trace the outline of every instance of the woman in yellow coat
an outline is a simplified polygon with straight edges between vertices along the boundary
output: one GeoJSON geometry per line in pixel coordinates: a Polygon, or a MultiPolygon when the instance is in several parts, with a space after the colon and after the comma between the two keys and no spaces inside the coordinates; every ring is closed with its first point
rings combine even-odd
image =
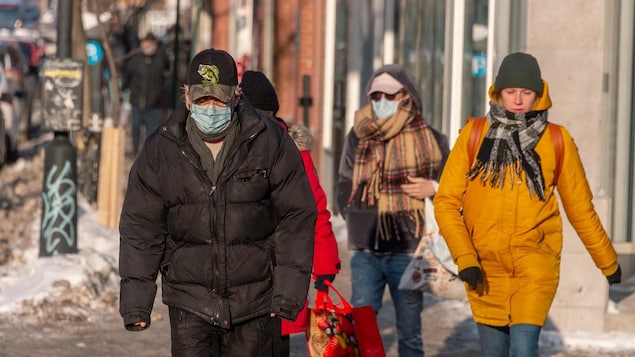
{"type": "MultiPolygon", "coordinates": [[[[542,79],[537,61],[533,56],[523,53],[513,53],[504,58],[494,84],[489,88],[490,108],[481,141],[475,158],[469,158],[468,147],[474,121],[470,121],[461,132],[447,160],[434,201],[436,218],[458,268],[460,277],[465,283],[472,312],[478,328],[482,354],[487,357],[510,356],[538,356],[538,344],[540,331],[546,319],[558,285],[562,242],[562,223],[555,192],[556,152],[548,125],[548,110],[551,106],[547,82],[542,79]]],[[[567,216],[595,263],[611,284],[621,282],[621,272],[615,251],[593,207],[592,196],[576,145],[566,129],[561,128],[564,151],[557,186],[567,216]]]]}

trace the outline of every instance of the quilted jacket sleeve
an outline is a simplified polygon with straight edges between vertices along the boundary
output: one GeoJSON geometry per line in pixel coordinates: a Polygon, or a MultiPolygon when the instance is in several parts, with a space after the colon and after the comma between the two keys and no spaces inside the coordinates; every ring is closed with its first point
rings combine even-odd
{"type": "Polygon", "coordinates": [[[469,159],[467,151],[468,142],[473,122],[469,121],[461,132],[446,161],[439,183],[439,188],[434,198],[435,216],[439,225],[440,231],[447,243],[454,260],[457,264],[459,272],[467,267],[480,266],[478,256],[468,233],[461,213],[463,206],[463,198],[467,185],[467,179],[465,174],[469,168],[469,159]]]}
{"type": "Polygon", "coordinates": [[[564,142],[564,157],[562,170],[557,186],[567,218],[573,227],[598,268],[607,276],[615,272],[618,266],[617,259],[617,254],[596,212],[592,201],[593,197],[577,147],[569,132],[563,126],[562,130],[564,142]]]}

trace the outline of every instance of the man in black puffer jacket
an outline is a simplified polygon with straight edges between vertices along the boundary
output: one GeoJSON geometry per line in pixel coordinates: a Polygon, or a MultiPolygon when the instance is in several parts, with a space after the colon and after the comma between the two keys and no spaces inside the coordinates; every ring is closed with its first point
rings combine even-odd
{"type": "Polygon", "coordinates": [[[164,112],[167,107],[165,99],[167,92],[164,84],[168,83],[169,65],[169,60],[164,47],[151,32],[140,41],[139,48],[135,50],[125,63],[122,75],[122,89],[130,93],[129,99],[131,107],[131,133],[133,146],[132,150],[133,156],[137,154],[141,144],[149,135],[161,125],[164,119],[164,112]],[[143,128],[145,135],[140,135],[143,128]]]}
{"type": "Polygon", "coordinates": [[[167,122],[147,140],[132,166],[120,222],[120,264],[121,286],[120,311],[127,330],[143,330],[150,326],[150,317],[157,288],[155,281],[159,272],[162,276],[163,302],[168,305],[172,332],[172,356],[212,355],[253,356],[272,349],[270,344],[280,325],[274,318],[294,320],[305,303],[312,269],[314,228],[317,215],[312,191],[295,144],[276,122],[259,116],[250,104],[237,94],[237,70],[233,58],[224,51],[208,49],[196,55],[189,66],[184,103],[177,107],[167,122]]]}

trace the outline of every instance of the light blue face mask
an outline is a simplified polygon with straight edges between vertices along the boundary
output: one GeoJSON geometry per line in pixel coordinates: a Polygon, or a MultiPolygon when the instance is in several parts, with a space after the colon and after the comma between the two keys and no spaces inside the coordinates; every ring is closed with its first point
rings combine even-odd
{"type": "Polygon", "coordinates": [[[191,115],[199,129],[206,134],[217,134],[223,131],[229,124],[231,120],[231,109],[229,106],[221,107],[214,105],[200,105],[192,104],[191,115]]]}
{"type": "Polygon", "coordinates": [[[399,101],[395,100],[390,101],[383,96],[379,101],[371,101],[374,114],[379,119],[384,119],[390,117],[396,113],[397,113],[399,106],[399,101]]]}

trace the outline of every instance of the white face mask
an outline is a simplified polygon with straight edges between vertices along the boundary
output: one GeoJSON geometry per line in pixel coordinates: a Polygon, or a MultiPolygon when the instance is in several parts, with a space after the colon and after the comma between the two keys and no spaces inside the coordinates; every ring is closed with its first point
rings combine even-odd
{"type": "Polygon", "coordinates": [[[371,101],[374,114],[379,119],[384,119],[392,116],[397,113],[399,106],[399,101],[395,100],[388,100],[383,95],[379,101],[371,101]]]}

